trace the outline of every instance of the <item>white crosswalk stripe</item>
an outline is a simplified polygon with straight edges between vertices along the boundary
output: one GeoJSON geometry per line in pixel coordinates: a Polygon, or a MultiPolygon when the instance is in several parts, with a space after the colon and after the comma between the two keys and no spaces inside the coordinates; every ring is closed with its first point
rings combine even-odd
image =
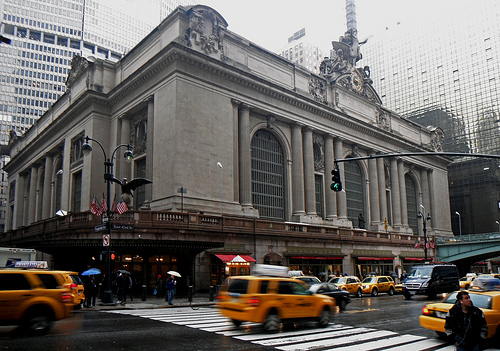
{"type": "Polygon", "coordinates": [[[421,351],[425,350],[442,351],[448,351],[455,350],[454,346],[448,345],[442,340],[407,334],[400,334],[390,331],[365,328],[336,324],[331,324],[326,328],[300,328],[296,330],[288,330],[275,334],[268,334],[263,332],[260,324],[254,323],[243,323],[241,327],[235,327],[230,319],[222,316],[212,308],[202,308],[195,310],[188,308],[178,308],[174,309],[130,310],[117,310],[105,312],[135,316],[174,324],[214,333],[266,347],[273,347],[278,350],[287,351],[309,350],[326,351],[361,351],[375,350],[394,351],[421,351]]]}

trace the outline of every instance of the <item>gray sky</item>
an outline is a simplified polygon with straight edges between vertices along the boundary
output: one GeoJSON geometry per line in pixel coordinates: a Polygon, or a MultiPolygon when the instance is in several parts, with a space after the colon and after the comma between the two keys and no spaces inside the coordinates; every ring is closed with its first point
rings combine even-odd
{"type": "MultiPolygon", "coordinates": [[[[277,52],[287,44],[288,37],[305,26],[308,41],[324,50],[330,50],[332,40],[337,40],[346,31],[345,0],[253,0],[249,1],[237,0],[197,0],[202,4],[210,6],[219,12],[229,24],[228,29],[271,51],[277,52]]],[[[464,0],[356,0],[356,7],[359,39],[362,40],[398,22],[418,20],[422,16],[428,17],[430,13],[442,13],[450,5],[456,7],[464,0]]]]}

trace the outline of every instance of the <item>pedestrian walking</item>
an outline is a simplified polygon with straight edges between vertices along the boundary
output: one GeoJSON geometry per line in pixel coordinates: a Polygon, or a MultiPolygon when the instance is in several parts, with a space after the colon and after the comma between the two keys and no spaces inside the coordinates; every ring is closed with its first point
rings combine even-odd
{"type": "Polygon", "coordinates": [[[479,351],[483,349],[488,332],[487,325],[484,314],[481,309],[474,306],[467,291],[460,291],[457,295],[457,300],[446,316],[445,325],[445,329],[447,336],[451,336],[455,342],[456,350],[459,351],[479,351]]]}
{"type": "Polygon", "coordinates": [[[158,274],[155,286],[155,291],[154,295],[155,295],[159,298],[160,298],[164,295],[162,293],[163,287],[163,283],[162,276],[158,274]]]}
{"type": "Polygon", "coordinates": [[[120,304],[124,303],[124,286],[125,282],[123,274],[120,271],[119,273],[118,271],[116,280],[117,288],[117,303],[120,304]]]}
{"type": "Polygon", "coordinates": [[[167,277],[166,288],[166,294],[167,292],[166,298],[169,305],[173,305],[172,299],[173,300],[174,293],[176,282],[176,281],[173,274],[168,279],[167,277]]]}
{"type": "Polygon", "coordinates": [[[133,301],[133,297],[131,291],[132,283],[133,285],[131,276],[127,273],[123,273],[123,298],[122,302],[125,303],[126,301],[127,295],[129,296],[131,301],[133,301]]]}

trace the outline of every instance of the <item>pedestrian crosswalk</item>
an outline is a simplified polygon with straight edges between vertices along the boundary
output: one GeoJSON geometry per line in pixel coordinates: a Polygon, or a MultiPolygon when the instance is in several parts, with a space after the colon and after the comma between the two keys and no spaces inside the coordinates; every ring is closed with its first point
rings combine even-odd
{"type": "Polygon", "coordinates": [[[124,310],[106,311],[112,313],[130,315],[183,326],[209,332],[215,333],[257,345],[269,347],[285,351],[309,350],[324,351],[328,350],[343,351],[375,350],[396,351],[412,351],[425,350],[454,351],[455,347],[448,344],[443,340],[425,338],[427,337],[405,334],[399,334],[395,332],[370,328],[356,327],[332,323],[326,328],[317,328],[313,323],[291,330],[285,330],[276,334],[268,334],[263,331],[260,324],[252,323],[244,323],[239,327],[235,327],[230,319],[220,315],[217,310],[210,308],[202,308],[195,310],[188,308],[174,308],[176,309],[124,310]]]}

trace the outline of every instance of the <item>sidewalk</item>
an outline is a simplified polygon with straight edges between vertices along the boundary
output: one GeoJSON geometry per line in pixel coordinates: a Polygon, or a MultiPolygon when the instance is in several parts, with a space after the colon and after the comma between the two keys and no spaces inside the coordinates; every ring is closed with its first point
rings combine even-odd
{"type": "Polygon", "coordinates": [[[191,304],[188,300],[187,296],[174,297],[173,301],[173,305],[168,305],[164,298],[160,298],[150,295],[146,297],[146,301],[142,301],[141,297],[134,297],[133,301],[127,300],[125,304],[117,304],[116,296],[113,297],[115,305],[107,306],[101,305],[101,301],[98,300],[95,307],[87,308],[82,308],[81,311],[90,310],[106,310],[129,309],[141,309],[164,308],[186,307],[215,306],[215,296],[213,301],[209,301],[209,293],[197,293],[193,296],[191,304]]]}

